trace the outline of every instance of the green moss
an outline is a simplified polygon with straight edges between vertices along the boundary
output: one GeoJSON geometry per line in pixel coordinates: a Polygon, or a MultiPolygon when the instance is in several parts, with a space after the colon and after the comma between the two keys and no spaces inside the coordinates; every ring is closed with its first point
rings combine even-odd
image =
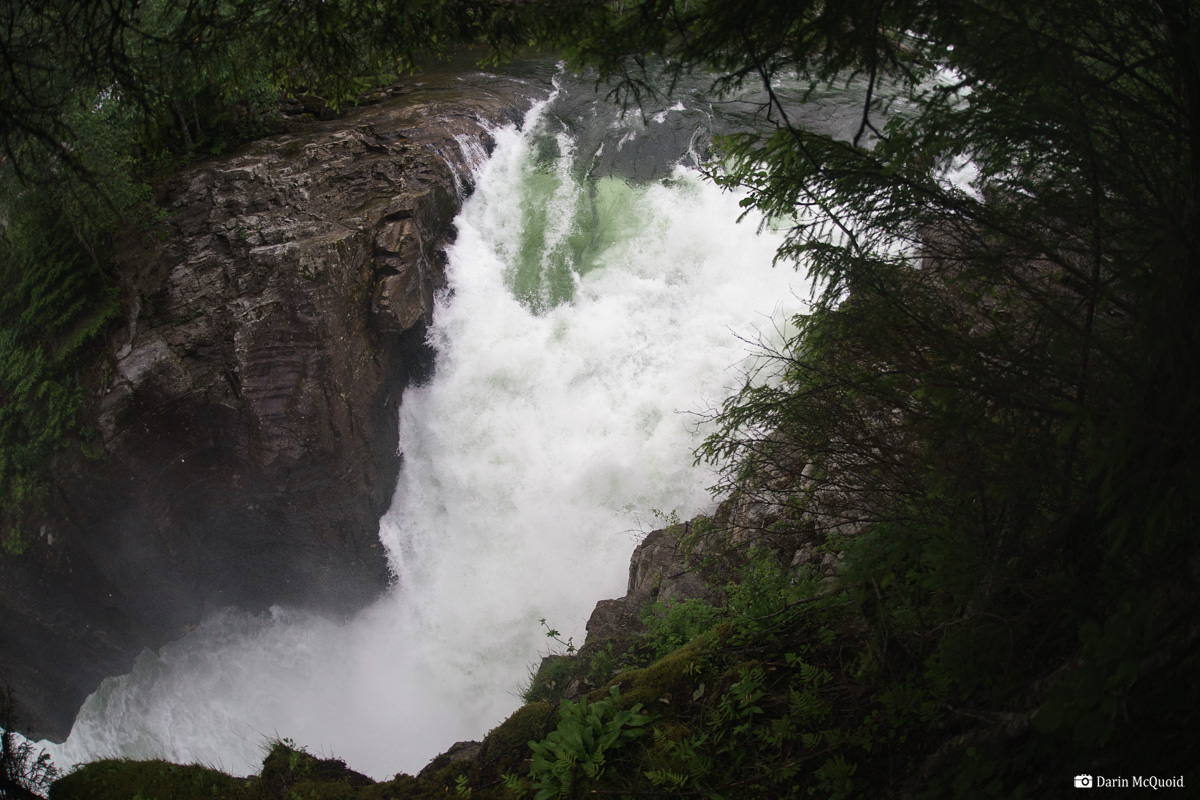
{"type": "MultiPolygon", "coordinates": [[[[707,639],[698,639],[647,667],[623,672],[612,682],[621,687],[621,703],[624,708],[640,702],[648,709],[658,710],[663,707],[689,703],[702,681],[701,674],[704,654],[708,646],[707,639]]],[[[593,698],[604,696],[607,692],[607,687],[592,693],[593,698]]]]}
{"type": "Polygon", "coordinates": [[[334,758],[326,759],[317,758],[301,748],[297,748],[288,740],[274,742],[264,762],[257,786],[262,795],[268,797],[284,797],[292,795],[316,800],[357,797],[359,789],[373,785],[371,779],[348,768],[343,760],[334,758]]]}
{"type": "Polygon", "coordinates": [[[130,800],[137,797],[143,800],[211,800],[215,798],[248,799],[258,797],[250,780],[231,777],[218,771],[198,765],[178,765],[159,760],[149,761],[103,760],[82,766],[54,783],[50,792],[50,800],[130,800]]]}
{"type": "Polygon", "coordinates": [[[480,760],[493,766],[500,773],[516,770],[529,756],[528,742],[543,738],[555,721],[555,708],[548,702],[531,702],[521,707],[506,720],[490,732],[484,740],[480,760]]]}
{"type": "Polygon", "coordinates": [[[531,676],[529,684],[522,693],[522,698],[526,703],[545,702],[555,702],[561,699],[566,688],[570,683],[578,665],[576,657],[567,655],[551,655],[543,658],[537,670],[531,676]]]}

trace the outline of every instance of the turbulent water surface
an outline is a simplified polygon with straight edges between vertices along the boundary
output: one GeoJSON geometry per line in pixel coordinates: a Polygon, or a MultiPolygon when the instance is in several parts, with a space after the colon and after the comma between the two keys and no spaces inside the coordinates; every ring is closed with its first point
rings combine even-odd
{"type": "Polygon", "coordinates": [[[780,237],[740,217],[739,198],[702,179],[693,167],[714,110],[692,96],[622,118],[581,86],[561,87],[531,109],[522,126],[496,131],[496,151],[478,164],[449,257],[450,290],[439,302],[431,336],[439,357],[430,383],[405,391],[398,446],[404,461],[391,510],[379,527],[397,579],[392,591],[350,622],[338,623],[284,609],[260,616],[228,611],[155,654],[145,653],[130,675],[108,679],[84,705],[68,743],[51,749],[59,765],[107,755],[198,761],[243,774],[258,771],[266,741],[281,736],[378,778],[417,770],[456,740],[479,738],[519,705],[519,688],[546,647],[540,617],[579,643],[594,602],[623,593],[628,557],[640,533],[657,526],[656,510],[686,517],[708,507],[710,474],[692,464],[691,451],[704,433],[694,412],[711,407],[740,385],[749,339],[772,336],[808,295],[800,274],[771,262],[780,237]]]}

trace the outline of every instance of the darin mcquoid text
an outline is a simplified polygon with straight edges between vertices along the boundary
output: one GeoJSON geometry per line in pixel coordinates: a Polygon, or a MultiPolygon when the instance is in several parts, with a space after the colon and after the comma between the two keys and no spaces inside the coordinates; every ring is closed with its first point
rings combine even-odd
{"type": "Polygon", "coordinates": [[[1074,780],[1074,785],[1078,788],[1145,788],[1149,789],[1184,788],[1183,776],[1164,778],[1153,776],[1139,776],[1110,778],[1100,775],[1093,776],[1087,775],[1077,775],[1074,780]]]}

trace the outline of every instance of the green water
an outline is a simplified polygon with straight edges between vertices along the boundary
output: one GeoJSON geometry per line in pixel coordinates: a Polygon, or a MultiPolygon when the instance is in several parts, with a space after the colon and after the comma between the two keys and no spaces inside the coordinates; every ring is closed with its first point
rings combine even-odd
{"type": "Polygon", "coordinates": [[[505,282],[516,298],[532,312],[539,315],[557,306],[572,302],[580,278],[601,267],[614,249],[636,239],[645,231],[649,223],[645,216],[646,206],[642,201],[648,188],[634,185],[619,177],[576,178],[573,170],[564,167],[561,156],[557,161],[543,164],[526,176],[522,187],[520,225],[516,250],[505,273],[505,282]]]}

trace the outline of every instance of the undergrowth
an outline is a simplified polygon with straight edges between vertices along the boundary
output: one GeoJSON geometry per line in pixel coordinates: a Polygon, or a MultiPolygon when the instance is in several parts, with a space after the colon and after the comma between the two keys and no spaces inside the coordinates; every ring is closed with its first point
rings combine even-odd
{"type": "Polygon", "coordinates": [[[0,243],[0,320],[0,525],[3,529],[3,550],[8,556],[21,553],[27,542],[18,525],[22,509],[37,496],[43,484],[42,472],[47,458],[73,441],[87,445],[96,435],[82,420],[86,397],[78,376],[89,355],[89,347],[119,312],[117,291],[87,247],[53,206],[28,208],[37,198],[22,197],[0,243]]]}

